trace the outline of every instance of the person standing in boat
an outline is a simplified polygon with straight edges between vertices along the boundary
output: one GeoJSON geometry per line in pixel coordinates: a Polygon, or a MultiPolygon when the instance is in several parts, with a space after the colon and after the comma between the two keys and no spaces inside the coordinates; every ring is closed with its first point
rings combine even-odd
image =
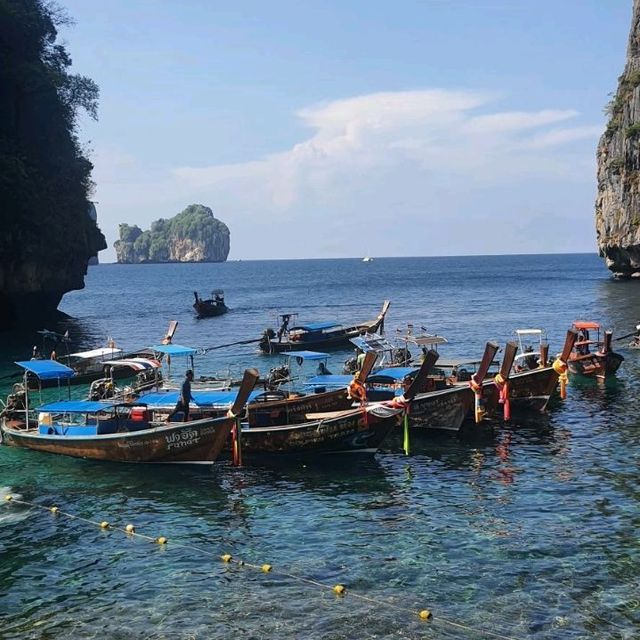
{"type": "Polygon", "coordinates": [[[193,371],[189,369],[185,374],[185,379],[182,385],[181,390],[175,409],[168,415],[168,421],[171,422],[173,417],[178,413],[182,412],[183,416],[183,423],[189,420],[189,404],[192,400],[195,402],[191,392],[191,383],[193,380],[193,371]]]}

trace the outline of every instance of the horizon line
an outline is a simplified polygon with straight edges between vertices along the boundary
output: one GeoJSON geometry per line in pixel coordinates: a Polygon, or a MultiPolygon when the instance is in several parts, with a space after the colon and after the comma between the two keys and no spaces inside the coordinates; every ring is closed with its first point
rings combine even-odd
{"type": "MultiPolygon", "coordinates": [[[[87,265],[90,266],[113,265],[119,264],[126,265],[137,265],[142,266],[158,264],[223,264],[229,262],[288,261],[334,260],[355,260],[362,261],[363,256],[349,256],[345,257],[302,257],[280,258],[229,258],[224,261],[188,261],[121,263],[116,261],[110,262],[100,262],[96,265],[87,265]]],[[[590,252],[586,251],[570,251],[566,252],[517,253],[473,254],[424,255],[407,256],[409,255],[383,256],[370,256],[374,260],[401,259],[428,259],[451,258],[484,257],[501,257],[544,256],[589,255],[600,256],[597,251],[590,252]]]]}

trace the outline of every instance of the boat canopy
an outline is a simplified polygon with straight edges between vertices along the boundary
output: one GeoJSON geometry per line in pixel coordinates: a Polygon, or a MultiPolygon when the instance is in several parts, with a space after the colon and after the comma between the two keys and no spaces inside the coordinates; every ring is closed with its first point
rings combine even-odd
{"type": "Polygon", "coordinates": [[[382,369],[370,375],[367,379],[367,383],[388,383],[389,381],[398,382],[409,376],[414,376],[418,371],[418,369],[413,367],[392,367],[390,368],[382,369]]]}
{"type": "Polygon", "coordinates": [[[55,413],[97,413],[103,411],[107,411],[113,408],[115,404],[95,401],[71,400],[69,401],[61,401],[50,403],[43,405],[38,408],[38,412],[55,413]]]}
{"type": "Polygon", "coordinates": [[[319,386],[328,387],[335,387],[339,388],[346,387],[353,381],[353,375],[317,375],[307,380],[304,385],[308,387],[315,387],[319,386]]]}
{"type": "Polygon", "coordinates": [[[129,358],[131,359],[113,360],[106,361],[102,364],[117,367],[129,367],[135,371],[139,371],[151,369],[156,369],[161,367],[161,365],[158,361],[145,358],[129,358]]]}
{"type": "Polygon", "coordinates": [[[158,345],[151,347],[154,351],[165,354],[173,356],[186,355],[192,355],[197,353],[197,349],[179,345],[175,344],[169,344],[165,345],[158,345]]]}
{"type": "Polygon", "coordinates": [[[326,329],[334,328],[340,326],[340,323],[329,321],[324,321],[326,322],[306,323],[308,324],[298,325],[290,328],[290,331],[300,330],[312,332],[316,331],[320,331],[326,329]]]}
{"type": "Polygon", "coordinates": [[[584,329],[585,330],[600,330],[600,324],[596,322],[592,321],[576,321],[572,324],[576,329],[580,330],[584,329]]]}
{"type": "Polygon", "coordinates": [[[312,351],[306,350],[301,350],[299,351],[289,351],[282,354],[288,357],[292,357],[299,358],[303,360],[323,360],[329,358],[329,354],[321,352],[312,351]]]}
{"type": "Polygon", "coordinates": [[[76,375],[74,370],[54,360],[31,360],[27,361],[18,361],[14,363],[32,373],[42,380],[61,379],[68,379],[76,375]]]}
{"type": "Polygon", "coordinates": [[[430,346],[442,344],[447,344],[448,340],[443,336],[428,334],[421,335],[411,335],[405,336],[401,339],[404,340],[408,343],[414,344],[418,346],[430,346]]]}
{"type": "Polygon", "coordinates": [[[355,337],[349,340],[356,347],[365,352],[374,351],[372,352],[381,353],[387,351],[393,351],[394,347],[386,338],[376,333],[362,335],[355,337]]]}
{"type": "Polygon", "coordinates": [[[122,353],[122,349],[105,347],[82,352],[79,352],[70,354],[70,356],[82,359],[89,359],[102,357],[107,356],[113,356],[118,353],[122,353]]]}
{"type": "Polygon", "coordinates": [[[543,331],[540,329],[518,329],[514,332],[519,336],[530,335],[538,335],[538,336],[543,334],[543,331]]]}
{"type": "MultiPolygon", "coordinates": [[[[238,391],[214,391],[216,390],[203,391],[193,390],[192,394],[195,404],[199,406],[218,407],[228,408],[233,405],[236,399],[238,391]]],[[[176,390],[174,391],[160,391],[147,393],[143,394],[138,398],[137,403],[145,404],[151,407],[169,407],[173,408],[177,402],[181,391],[176,390]]],[[[264,391],[256,390],[249,395],[248,404],[264,391]]]]}

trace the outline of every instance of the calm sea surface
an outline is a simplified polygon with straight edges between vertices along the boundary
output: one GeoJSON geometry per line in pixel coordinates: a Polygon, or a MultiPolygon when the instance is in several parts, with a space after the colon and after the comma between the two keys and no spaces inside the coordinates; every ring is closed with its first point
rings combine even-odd
{"type": "MultiPolygon", "coordinates": [[[[223,461],[212,467],[111,465],[0,447],[0,498],[9,493],[74,515],[119,526],[134,523],[139,533],[170,538],[166,547],[35,508],[0,501],[0,638],[507,638],[628,639],[640,637],[640,352],[619,348],[626,358],[616,379],[605,385],[572,379],[565,402],[556,401],[547,414],[520,419],[473,440],[413,437],[413,454],[407,458],[393,440],[374,458],[341,457],[314,463],[294,461],[236,470],[223,461]],[[226,552],[255,565],[273,564],[273,572],[222,564],[218,557],[226,552]],[[284,573],[349,589],[344,598],[284,573]],[[427,608],[434,613],[431,622],[421,621],[414,612],[427,608]]],[[[110,336],[122,347],[140,347],[158,342],[172,318],[180,322],[174,342],[196,347],[209,347],[260,336],[280,312],[299,312],[299,320],[365,320],[375,317],[384,299],[392,300],[386,332],[411,324],[448,337],[443,356],[479,356],[488,338],[504,343],[516,328],[546,328],[553,354],[558,351],[567,328],[574,319],[597,319],[620,335],[629,333],[640,319],[640,283],[614,283],[599,259],[591,255],[403,259],[236,262],[206,265],[103,265],[90,269],[84,290],[67,294],[61,308],[74,319],[47,329],[69,330],[76,349],[102,346],[110,336]],[[214,288],[224,288],[231,313],[219,318],[196,320],[191,310],[194,289],[204,295],[214,288]]],[[[250,364],[265,372],[280,360],[257,355],[254,344],[210,352],[196,359],[197,373],[238,372],[250,364]]],[[[0,334],[1,376],[11,373],[10,361],[27,358],[40,339],[35,332],[0,334]]],[[[328,367],[338,373],[349,351],[333,355],[328,367]]],[[[173,368],[179,375],[187,365],[175,359],[173,368]]],[[[5,396],[10,384],[3,378],[0,390],[5,396]]]]}

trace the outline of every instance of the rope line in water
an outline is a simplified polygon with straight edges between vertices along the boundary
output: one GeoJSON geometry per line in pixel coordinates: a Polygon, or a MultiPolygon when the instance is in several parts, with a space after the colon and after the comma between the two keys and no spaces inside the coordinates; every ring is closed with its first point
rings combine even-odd
{"type": "MultiPolygon", "coordinates": [[[[308,578],[290,573],[280,569],[274,569],[272,565],[267,563],[260,565],[234,558],[231,554],[218,555],[193,546],[172,541],[171,545],[177,548],[191,550],[210,557],[218,557],[224,563],[258,570],[265,573],[272,573],[295,581],[331,591],[338,596],[344,596],[348,593],[350,597],[366,602],[416,616],[423,620],[434,620],[431,611],[427,609],[418,610],[388,601],[352,592],[343,584],[330,585],[308,578]]],[[[20,499],[9,494],[4,497],[7,502],[47,511],[54,515],[89,524],[98,527],[103,530],[116,531],[160,545],[166,545],[170,540],[164,536],[155,537],[136,532],[134,524],[128,524],[123,527],[115,526],[105,520],[99,522],[60,510],[57,506],[46,506],[20,499]]],[[[438,615],[435,620],[451,627],[498,640],[521,640],[512,636],[507,636],[494,632],[475,628],[438,615]]]]}

